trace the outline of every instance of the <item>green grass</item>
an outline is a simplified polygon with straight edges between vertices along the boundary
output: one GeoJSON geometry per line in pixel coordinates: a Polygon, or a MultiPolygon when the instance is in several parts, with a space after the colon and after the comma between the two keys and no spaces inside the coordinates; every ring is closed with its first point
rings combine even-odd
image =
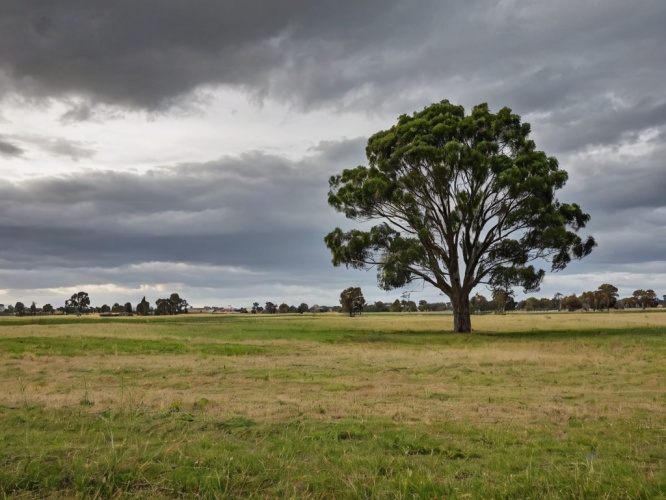
{"type": "Polygon", "coordinates": [[[446,315],[335,316],[124,318],[0,319],[0,497],[74,497],[395,498],[666,498],[666,331],[663,314],[569,315],[560,320],[552,313],[511,318],[484,318],[474,335],[440,333],[446,315]]]}
{"type": "Polygon", "coordinates": [[[570,421],[558,428],[528,428],[449,421],[427,426],[416,424],[405,426],[381,419],[326,422],[306,420],[285,423],[261,422],[238,416],[217,419],[197,414],[197,410],[156,412],[109,410],[93,414],[77,408],[47,412],[37,406],[2,410],[3,421],[22,430],[2,439],[0,482],[4,494],[59,492],[72,495],[111,496],[124,491],[138,496],[221,495],[240,497],[412,497],[425,498],[459,496],[519,498],[591,498],[608,497],[655,498],[666,495],[663,443],[649,439],[657,430],[635,420],[620,422],[627,437],[619,442],[611,438],[617,433],[609,421],[570,421]]]}
{"type": "Polygon", "coordinates": [[[261,347],[227,343],[188,343],[184,341],[127,339],[115,337],[80,336],[82,337],[15,337],[0,338],[0,351],[9,354],[20,354],[28,352],[40,356],[84,356],[94,354],[110,355],[115,354],[136,354],[169,355],[202,354],[224,356],[259,354],[264,354],[267,350],[261,347]]]}

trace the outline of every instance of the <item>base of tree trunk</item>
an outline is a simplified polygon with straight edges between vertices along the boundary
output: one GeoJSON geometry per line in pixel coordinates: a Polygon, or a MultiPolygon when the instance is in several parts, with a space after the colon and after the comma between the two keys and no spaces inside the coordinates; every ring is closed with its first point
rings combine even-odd
{"type": "Polygon", "coordinates": [[[471,326],[471,322],[470,315],[467,313],[466,317],[463,315],[459,317],[454,317],[454,332],[459,333],[471,333],[472,329],[471,326]]]}
{"type": "Polygon", "coordinates": [[[471,324],[471,319],[469,301],[469,296],[464,296],[453,301],[454,315],[454,332],[459,333],[469,333],[472,331],[471,324]]]}

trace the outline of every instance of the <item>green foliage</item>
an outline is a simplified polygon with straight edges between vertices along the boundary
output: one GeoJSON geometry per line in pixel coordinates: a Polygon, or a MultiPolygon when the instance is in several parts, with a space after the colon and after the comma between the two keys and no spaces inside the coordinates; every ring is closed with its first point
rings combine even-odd
{"type": "Polygon", "coordinates": [[[355,312],[362,311],[365,304],[365,300],[360,287],[349,287],[341,292],[340,297],[340,302],[343,312],[347,312],[351,316],[355,314],[355,312]]]}
{"type": "Polygon", "coordinates": [[[656,293],[651,289],[646,290],[638,289],[633,292],[633,297],[636,301],[638,305],[644,309],[648,307],[653,307],[655,301],[657,297],[656,293]]]}
{"type": "Polygon", "coordinates": [[[88,293],[81,291],[80,292],[73,294],[70,299],[65,301],[65,309],[80,315],[84,312],[86,312],[90,305],[90,299],[88,293]]]}
{"type": "Polygon", "coordinates": [[[25,306],[22,302],[18,301],[15,305],[14,308],[15,314],[18,316],[23,316],[25,312],[25,306]]]}
{"type": "Polygon", "coordinates": [[[187,313],[188,305],[186,300],[180,298],[179,294],[175,293],[172,293],[169,298],[157,299],[156,303],[155,314],[158,315],[175,315],[187,313]]]}
{"type": "Polygon", "coordinates": [[[144,296],[139,304],[137,304],[136,309],[136,314],[138,315],[145,316],[149,314],[150,310],[150,305],[149,303],[144,296]]]}
{"type": "Polygon", "coordinates": [[[467,117],[463,108],[443,101],[410,116],[402,115],[391,129],[379,132],[369,139],[366,151],[369,165],[348,169],[330,179],[329,204],[355,221],[381,220],[380,224],[367,231],[334,229],[324,240],[332,255],[333,264],[361,269],[377,267],[379,286],[385,289],[399,288],[417,280],[425,281],[448,295],[454,304],[455,331],[469,331],[469,294],[476,285],[500,280],[528,291],[537,291],[545,273],[530,263],[547,257],[553,271],[563,270],[572,259],[587,256],[596,244],[592,237],[583,240],[575,233],[590,220],[578,205],[560,203],[554,193],[563,187],[567,179],[566,171],[560,170],[557,160],[536,149],[535,143],[527,138],[531,129],[506,107],[493,115],[486,104],[477,105],[467,117]]]}

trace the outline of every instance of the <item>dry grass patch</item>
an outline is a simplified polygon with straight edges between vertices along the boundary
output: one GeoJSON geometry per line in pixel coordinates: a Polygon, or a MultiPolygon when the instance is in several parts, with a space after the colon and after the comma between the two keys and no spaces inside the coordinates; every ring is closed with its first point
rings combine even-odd
{"type": "Polygon", "coordinates": [[[95,496],[132,495],[144,496],[381,497],[596,497],[601,496],[658,497],[666,468],[664,449],[666,422],[666,313],[572,314],[475,316],[475,335],[439,334],[447,315],[366,315],[354,318],[336,315],[214,318],[179,318],[172,321],[69,322],[40,325],[17,322],[0,324],[0,441],[0,494],[95,496]]]}

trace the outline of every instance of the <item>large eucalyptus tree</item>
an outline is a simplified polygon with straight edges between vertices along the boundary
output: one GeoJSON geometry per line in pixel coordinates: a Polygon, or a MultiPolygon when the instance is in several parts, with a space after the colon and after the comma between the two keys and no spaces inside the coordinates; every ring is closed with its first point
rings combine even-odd
{"type": "Polygon", "coordinates": [[[552,271],[562,270],[574,258],[579,259],[589,254],[596,243],[591,236],[584,240],[575,233],[590,220],[577,204],[559,203],[554,192],[566,185],[567,173],[559,168],[557,160],[536,149],[534,142],[528,139],[531,127],[505,107],[493,115],[485,103],[474,107],[468,116],[463,108],[443,100],[409,116],[404,114],[390,130],[379,132],[369,139],[366,150],[369,165],[348,169],[330,179],[329,204],[352,220],[379,222],[368,231],[335,229],[324,239],[333,256],[333,264],[362,269],[377,268],[379,286],[385,289],[402,287],[416,280],[422,280],[439,289],[451,299],[454,315],[454,331],[471,332],[469,295],[477,285],[501,282],[523,287],[527,291],[537,291],[546,272],[532,263],[542,258],[549,261],[552,271]]]}

